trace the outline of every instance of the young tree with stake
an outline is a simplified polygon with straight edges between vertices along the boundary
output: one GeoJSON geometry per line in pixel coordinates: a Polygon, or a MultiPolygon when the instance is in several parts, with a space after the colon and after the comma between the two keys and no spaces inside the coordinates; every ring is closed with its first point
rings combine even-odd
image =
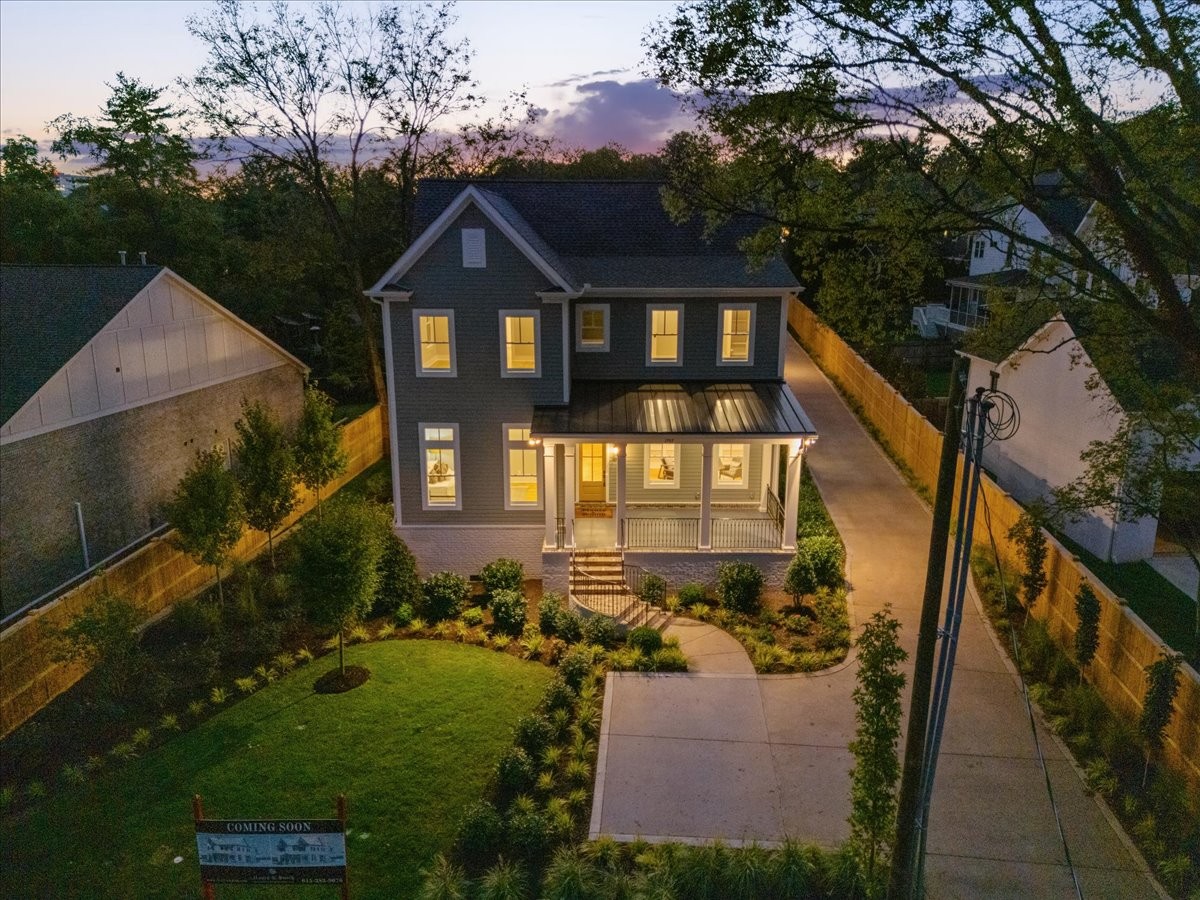
{"type": "Polygon", "coordinates": [[[348,459],[342,447],[340,433],[332,418],[333,404],[331,398],[312,385],[306,386],[301,417],[294,446],[296,473],[300,481],[316,494],[318,518],[321,514],[321,489],[346,469],[348,459]]]}
{"type": "Polygon", "coordinates": [[[241,489],[247,524],[267,535],[271,565],[274,570],[273,534],[296,506],[295,480],[295,459],[280,423],[270,410],[261,403],[243,401],[243,415],[235,424],[238,440],[234,447],[236,474],[241,489]]]}
{"type": "Polygon", "coordinates": [[[242,534],[245,519],[240,489],[236,478],[226,465],[225,455],[219,448],[199,451],[192,465],[182,478],[167,506],[168,519],[177,532],[179,546],[200,563],[213,566],[216,575],[219,597],[223,601],[221,566],[242,534]]]}

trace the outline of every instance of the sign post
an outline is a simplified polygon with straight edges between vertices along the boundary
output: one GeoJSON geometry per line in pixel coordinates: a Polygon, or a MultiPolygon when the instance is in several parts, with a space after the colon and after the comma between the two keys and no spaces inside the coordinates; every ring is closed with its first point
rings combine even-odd
{"type": "Polygon", "coordinates": [[[215,883],[268,884],[340,884],[342,900],[348,900],[349,894],[345,836],[346,824],[346,797],[340,794],[337,800],[337,819],[205,819],[201,796],[195,795],[193,805],[201,881],[205,900],[213,900],[215,883]]]}

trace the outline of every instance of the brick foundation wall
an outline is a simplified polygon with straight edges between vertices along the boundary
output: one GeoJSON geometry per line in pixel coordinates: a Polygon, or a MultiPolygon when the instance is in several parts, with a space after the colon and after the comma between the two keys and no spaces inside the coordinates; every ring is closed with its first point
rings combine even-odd
{"type": "Polygon", "coordinates": [[[531,526],[491,527],[472,526],[425,528],[400,526],[396,531],[416,557],[419,572],[423,576],[440,571],[451,571],[467,577],[481,572],[484,565],[501,557],[512,558],[522,563],[527,578],[540,578],[543,574],[542,544],[545,533],[544,525],[531,526]]]}
{"type": "Polygon", "coordinates": [[[234,424],[241,416],[242,399],[266,403],[289,426],[297,421],[303,401],[303,375],[294,366],[286,365],[0,446],[0,603],[2,611],[16,610],[85,569],[74,503],[81,501],[91,563],[102,560],[163,523],[162,508],[200,448],[220,445],[228,450],[236,439],[234,424]]]}

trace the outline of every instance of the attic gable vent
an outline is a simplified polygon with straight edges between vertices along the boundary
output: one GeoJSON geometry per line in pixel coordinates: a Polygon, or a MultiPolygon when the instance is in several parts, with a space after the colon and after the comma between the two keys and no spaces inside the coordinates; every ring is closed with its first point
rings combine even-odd
{"type": "Polygon", "coordinates": [[[462,233],[462,244],[463,268],[486,268],[486,260],[485,230],[476,228],[463,228],[462,233]]]}

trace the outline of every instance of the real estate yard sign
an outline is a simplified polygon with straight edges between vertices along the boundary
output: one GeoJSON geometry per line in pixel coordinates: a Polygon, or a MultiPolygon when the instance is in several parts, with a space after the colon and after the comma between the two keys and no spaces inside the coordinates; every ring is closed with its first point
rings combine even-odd
{"type": "Polygon", "coordinates": [[[198,796],[194,805],[197,845],[200,873],[206,896],[212,896],[211,884],[218,883],[269,884],[341,884],[346,897],[347,878],[344,798],[338,798],[338,819],[206,819],[198,796]]]}

